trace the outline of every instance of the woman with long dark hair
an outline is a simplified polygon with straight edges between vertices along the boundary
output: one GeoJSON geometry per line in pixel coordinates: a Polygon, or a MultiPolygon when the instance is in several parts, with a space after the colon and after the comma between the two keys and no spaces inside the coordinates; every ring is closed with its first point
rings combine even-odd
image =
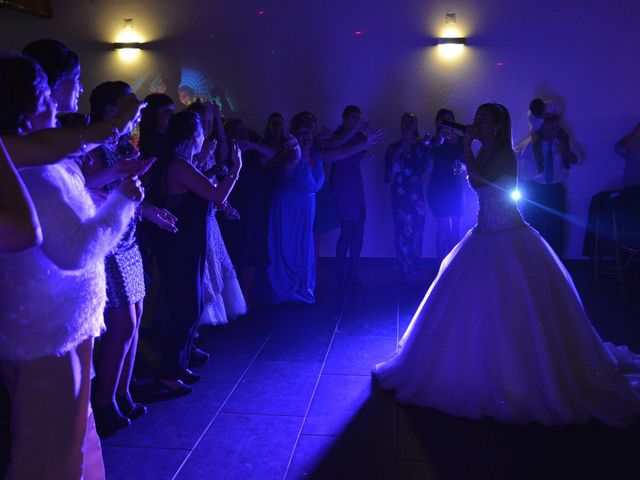
{"type": "Polygon", "coordinates": [[[146,108],[142,112],[142,118],[139,126],[140,132],[138,148],[143,158],[157,157],[160,152],[160,148],[162,144],[162,137],[167,128],[169,120],[173,114],[174,110],[174,104],[172,99],[168,95],[160,93],[154,93],[147,96],[144,100],[147,104],[146,108]]]}
{"type": "MultiPolygon", "coordinates": [[[[204,306],[199,326],[212,326],[226,324],[228,321],[246,313],[247,306],[218,224],[216,217],[218,207],[214,205],[209,211],[207,228],[208,232],[206,262],[203,274],[204,306]]],[[[214,126],[216,119],[213,105],[201,102],[193,102],[187,110],[198,114],[203,126],[205,140],[201,152],[195,156],[196,167],[206,176],[216,183],[215,175],[217,171],[215,151],[218,147],[214,132],[214,126]]],[[[192,364],[201,363],[209,359],[207,353],[195,347],[192,353],[192,364]],[[202,360],[196,361],[194,357],[199,355],[202,360]]]]}
{"type": "Polygon", "coordinates": [[[429,141],[430,148],[431,174],[427,189],[427,201],[437,223],[436,240],[436,252],[438,260],[442,260],[459,240],[461,219],[463,215],[464,197],[464,148],[462,137],[458,135],[450,128],[443,124],[442,120],[455,121],[453,111],[443,108],[437,112],[435,121],[436,127],[436,134],[429,141]]]}
{"type": "Polygon", "coordinates": [[[241,153],[235,144],[232,149],[232,163],[228,174],[216,186],[195,166],[194,157],[201,149],[205,137],[198,114],[190,112],[180,112],[171,117],[164,139],[152,187],[152,196],[157,204],[173,212],[178,218],[178,233],[156,231],[151,241],[165,287],[168,316],[162,336],[162,349],[159,371],[159,381],[170,391],[180,394],[189,393],[193,389],[189,386],[201,378],[188,369],[194,335],[203,307],[203,296],[202,283],[208,237],[207,220],[211,203],[219,206],[225,202],[237,179],[242,166],[241,153]]]}
{"type": "Polygon", "coordinates": [[[399,352],[391,360],[377,365],[373,372],[382,387],[395,390],[398,401],[438,409],[451,414],[477,419],[488,416],[507,423],[537,422],[546,425],[577,423],[594,418],[615,428],[629,425],[640,412],[637,376],[640,358],[626,349],[603,343],[591,324],[569,274],[548,243],[524,221],[510,194],[516,185],[517,163],[512,147],[510,114],[504,106],[493,102],[478,106],[473,125],[469,126],[464,139],[465,161],[469,174],[469,181],[479,200],[478,222],[444,260],[439,271],[401,340],[399,352]],[[476,155],[470,145],[475,138],[482,144],[476,155]]]}

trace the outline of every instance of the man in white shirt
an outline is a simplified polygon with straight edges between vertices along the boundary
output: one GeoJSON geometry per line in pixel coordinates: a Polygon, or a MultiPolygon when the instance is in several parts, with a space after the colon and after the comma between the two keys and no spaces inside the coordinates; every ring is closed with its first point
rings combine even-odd
{"type": "Polygon", "coordinates": [[[546,104],[543,124],[539,131],[533,133],[531,142],[527,144],[519,158],[519,178],[524,196],[522,207],[526,221],[540,233],[560,257],[564,249],[565,235],[566,193],[565,183],[568,177],[569,168],[578,162],[578,157],[571,149],[569,137],[560,127],[560,107],[556,104],[551,102],[546,104]]]}

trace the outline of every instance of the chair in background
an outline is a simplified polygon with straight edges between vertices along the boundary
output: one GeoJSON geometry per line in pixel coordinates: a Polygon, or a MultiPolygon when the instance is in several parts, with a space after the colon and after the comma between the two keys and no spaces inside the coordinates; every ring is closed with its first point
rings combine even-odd
{"type": "Polygon", "coordinates": [[[620,285],[622,293],[624,298],[628,298],[629,283],[628,278],[631,268],[635,264],[640,264],[640,212],[637,210],[616,206],[613,210],[613,237],[615,249],[615,253],[617,281],[620,285]]]}

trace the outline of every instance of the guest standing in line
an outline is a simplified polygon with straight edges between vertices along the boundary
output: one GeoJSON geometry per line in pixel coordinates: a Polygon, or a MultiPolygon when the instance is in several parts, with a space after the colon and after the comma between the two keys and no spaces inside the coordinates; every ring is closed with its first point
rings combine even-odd
{"type": "Polygon", "coordinates": [[[315,196],[324,181],[323,162],[333,163],[354,155],[379,142],[384,135],[384,131],[377,131],[355,142],[329,149],[314,149],[314,123],[306,112],[301,112],[293,117],[290,130],[291,134],[285,153],[275,161],[275,180],[270,211],[268,235],[268,249],[271,262],[266,271],[266,283],[263,289],[263,299],[269,303],[279,303],[296,302],[315,303],[316,261],[314,250],[313,225],[316,203],[315,196]]]}
{"type": "Polygon", "coordinates": [[[437,223],[436,240],[436,250],[437,258],[441,261],[459,240],[461,219],[463,215],[464,199],[465,172],[463,166],[464,152],[462,138],[440,122],[444,120],[455,121],[453,111],[443,108],[437,112],[435,121],[436,127],[436,135],[429,141],[430,149],[430,157],[432,165],[430,178],[427,189],[427,201],[437,223]]]}
{"type": "Polygon", "coordinates": [[[165,136],[152,187],[152,195],[156,203],[174,213],[178,219],[178,230],[175,234],[158,229],[152,239],[152,246],[165,286],[168,316],[162,335],[162,349],[158,379],[169,390],[177,394],[184,394],[192,391],[190,384],[197,382],[201,377],[188,369],[194,336],[203,308],[203,271],[205,264],[208,234],[207,227],[210,204],[220,205],[225,202],[237,179],[242,165],[241,154],[236,144],[232,149],[230,172],[216,186],[195,167],[194,157],[201,149],[205,139],[199,115],[186,111],[175,114],[170,120],[165,136]]]}
{"type": "MultiPolygon", "coordinates": [[[[132,218],[118,245],[105,257],[107,303],[105,309],[106,332],[100,337],[95,363],[95,374],[92,401],[99,436],[104,437],[112,435],[120,428],[129,426],[132,420],[146,413],[146,407],[131,398],[130,385],[137,349],[139,329],[145,294],[144,274],[141,254],[136,239],[138,218],[132,218]]],[[[90,152],[82,166],[87,185],[94,193],[97,204],[117,186],[122,175],[121,169],[132,169],[131,175],[143,175],[155,159],[137,161],[138,152],[128,141],[130,132],[125,131],[114,137],[111,142],[90,152]]],[[[93,90],[90,97],[91,121],[96,122],[113,119],[118,116],[118,101],[132,93],[131,88],[123,81],[101,83],[93,90]]]]}
{"type": "Polygon", "coordinates": [[[544,237],[558,255],[562,257],[564,251],[566,231],[566,183],[570,168],[578,162],[578,156],[572,149],[568,135],[561,133],[560,122],[561,109],[557,103],[546,102],[543,116],[544,120],[539,132],[532,136],[532,140],[525,148],[519,160],[519,179],[522,183],[521,188],[524,197],[522,202],[523,214],[526,221],[544,237]]]}
{"type": "Polygon", "coordinates": [[[390,184],[394,226],[396,256],[403,280],[410,284],[417,282],[419,267],[418,263],[422,255],[422,245],[425,220],[425,203],[423,191],[423,175],[428,165],[427,148],[418,133],[418,121],[415,115],[408,112],[402,115],[400,124],[401,128],[402,139],[389,146],[385,157],[385,183],[390,184]]]}
{"type": "MultiPolygon", "coordinates": [[[[363,242],[365,217],[366,216],[364,187],[360,164],[362,160],[371,154],[365,150],[361,150],[353,155],[342,159],[332,165],[330,184],[340,226],[340,233],[336,246],[336,280],[340,289],[350,286],[359,286],[359,279],[357,273],[363,242]]],[[[334,137],[340,137],[345,144],[361,143],[366,140],[366,134],[363,130],[362,114],[360,108],[354,105],[348,105],[343,111],[341,124],[334,133],[334,137]]]]}
{"type": "MultiPolygon", "coordinates": [[[[13,445],[8,479],[47,478],[74,479],[88,478],[97,479],[105,478],[99,439],[96,434],[89,399],[93,341],[104,327],[103,312],[106,299],[104,257],[118,241],[143,195],[140,183],[129,178],[122,181],[99,208],[95,207],[85,187],[84,178],[75,158],[66,158],[54,164],[21,169],[20,173],[36,207],[42,227],[43,241],[41,245],[18,253],[2,255],[0,263],[0,353],[0,371],[12,398],[11,424],[13,445]]],[[[31,153],[17,142],[10,142],[17,158],[34,160],[34,151],[57,135],[55,119],[56,110],[46,78],[40,67],[26,58],[7,57],[0,60],[1,105],[12,105],[0,112],[0,134],[10,139],[10,134],[22,134],[43,129],[31,153]]],[[[61,151],[80,153],[89,149],[99,136],[104,140],[112,131],[126,131],[138,115],[140,104],[132,96],[122,101],[121,116],[111,122],[71,132],[61,132],[60,141],[51,141],[46,150],[55,160],[61,151]],[[65,138],[69,133],[75,137],[75,147],[71,147],[65,138]]]]}

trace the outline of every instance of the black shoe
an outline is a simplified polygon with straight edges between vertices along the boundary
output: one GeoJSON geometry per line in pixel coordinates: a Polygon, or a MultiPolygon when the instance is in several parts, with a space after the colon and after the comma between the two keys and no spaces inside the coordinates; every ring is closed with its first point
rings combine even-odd
{"type": "Polygon", "coordinates": [[[189,368],[196,368],[205,364],[209,361],[210,354],[202,350],[195,346],[192,346],[191,353],[189,361],[189,368]]]}
{"type": "Polygon", "coordinates": [[[116,402],[122,414],[129,418],[130,420],[134,420],[138,418],[147,414],[147,409],[145,405],[140,403],[134,402],[129,393],[125,395],[116,397],[116,402]]]}
{"type": "Polygon", "coordinates": [[[120,429],[128,427],[131,425],[130,419],[121,413],[116,403],[111,403],[104,407],[96,405],[92,405],[97,432],[100,438],[106,438],[115,434],[120,429]]]}
{"type": "Polygon", "coordinates": [[[189,386],[184,383],[179,379],[170,379],[172,380],[158,378],[159,384],[161,384],[169,391],[174,394],[178,396],[185,395],[189,393],[193,392],[193,388],[189,386]]]}
{"type": "Polygon", "coordinates": [[[198,382],[202,379],[201,375],[199,375],[195,373],[188,369],[185,369],[185,370],[181,376],[181,378],[182,382],[188,385],[191,385],[198,382]]]}

